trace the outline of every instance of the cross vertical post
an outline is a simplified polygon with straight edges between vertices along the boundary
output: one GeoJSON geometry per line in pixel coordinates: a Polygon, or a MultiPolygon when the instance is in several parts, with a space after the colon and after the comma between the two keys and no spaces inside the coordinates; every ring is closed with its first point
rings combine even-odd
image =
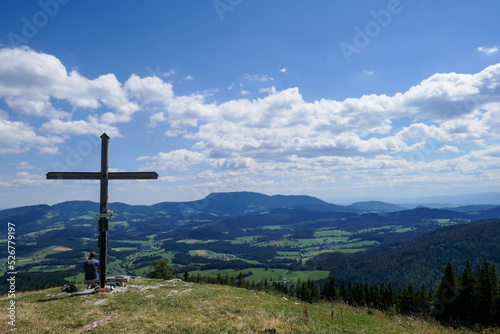
{"type": "MultiPolygon", "coordinates": [[[[100,189],[101,187],[100,196],[100,214],[108,214],[108,183],[109,177],[108,173],[109,165],[109,137],[105,132],[101,137],[102,141],[101,152],[101,172],[100,189]]],[[[99,253],[99,258],[100,286],[104,287],[106,282],[107,258],[108,225],[108,217],[100,217],[98,230],[100,232],[98,241],[99,253]]]]}
{"type": "Polygon", "coordinates": [[[141,179],[157,179],[159,175],[155,172],[109,172],[109,143],[110,137],[104,132],[100,138],[102,139],[101,154],[101,172],[50,172],[46,174],[47,179],[61,179],[100,180],[100,206],[98,226],[99,235],[98,237],[99,259],[99,274],[101,287],[104,288],[106,283],[107,267],[108,228],[109,228],[108,220],[112,213],[108,211],[108,181],[120,179],[124,180],[141,179]]]}

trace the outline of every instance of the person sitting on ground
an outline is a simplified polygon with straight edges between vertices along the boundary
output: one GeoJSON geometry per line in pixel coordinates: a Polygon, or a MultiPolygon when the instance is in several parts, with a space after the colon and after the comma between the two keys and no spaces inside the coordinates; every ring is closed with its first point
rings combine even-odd
{"type": "Polygon", "coordinates": [[[99,261],[96,257],[96,252],[92,251],[93,252],[90,252],[89,258],[84,262],[84,266],[83,266],[85,274],[85,280],[94,280],[99,278],[99,261]]]}

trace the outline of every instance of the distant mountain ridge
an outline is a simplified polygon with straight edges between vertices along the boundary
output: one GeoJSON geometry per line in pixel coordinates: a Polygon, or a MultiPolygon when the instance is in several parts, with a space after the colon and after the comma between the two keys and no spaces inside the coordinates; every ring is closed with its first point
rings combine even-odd
{"type": "Polygon", "coordinates": [[[405,208],[401,206],[395,204],[378,201],[364,201],[362,202],[357,202],[347,206],[347,208],[350,208],[364,212],[370,212],[385,213],[405,210],[405,208]]]}
{"type": "MultiPolygon", "coordinates": [[[[315,197],[303,195],[268,195],[252,192],[220,192],[210,194],[206,197],[199,200],[180,202],[162,202],[152,205],[133,205],[117,202],[113,202],[108,205],[115,213],[126,212],[145,215],[160,213],[170,213],[177,214],[187,217],[198,214],[211,214],[220,217],[229,217],[256,213],[268,210],[287,207],[299,207],[313,211],[352,213],[370,213],[387,214],[394,217],[400,215],[402,220],[405,216],[413,218],[427,215],[431,218],[445,218],[464,217],[460,214],[471,212],[477,213],[474,219],[500,217],[500,206],[490,205],[471,205],[453,208],[433,209],[426,207],[419,207],[415,209],[406,209],[402,206],[396,204],[379,201],[371,201],[357,202],[346,206],[329,203],[315,197]]],[[[55,211],[62,216],[70,218],[83,212],[98,212],[100,204],[90,201],[67,201],[50,206],[43,204],[6,209],[0,211],[0,222],[15,220],[22,224],[47,214],[51,211],[55,211]]]]}
{"type": "Polygon", "coordinates": [[[460,212],[474,212],[483,211],[495,208],[498,206],[496,205],[466,205],[468,206],[452,207],[443,207],[442,209],[455,211],[460,212]]]}
{"type": "MultiPolygon", "coordinates": [[[[342,206],[331,204],[314,197],[302,195],[267,195],[251,192],[230,192],[226,193],[213,193],[200,200],[184,202],[163,202],[152,205],[131,205],[119,202],[109,203],[108,207],[118,214],[122,212],[150,215],[160,212],[179,214],[187,217],[196,214],[205,213],[214,214],[221,217],[234,216],[265,211],[282,207],[292,207],[296,206],[313,207],[318,210],[340,212],[350,212],[354,211],[342,206]]],[[[63,217],[72,218],[83,213],[99,211],[99,204],[91,201],[67,201],[50,206],[43,204],[8,209],[0,211],[0,224],[9,221],[15,221],[20,224],[32,222],[52,212],[56,212],[63,217]]]]}
{"type": "Polygon", "coordinates": [[[500,205],[500,192],[488,192],[486,193],[464,194],[460,195],[436,196],[413,198],[384,198],[379,200],[396,203],[402,206],[414,207],[418,205],[422,205],[434,208],[455,207],[471,205],[500,205]]]}
{"type": "MultiPolygon", "coordinates": [[[[500,193],[483,193],[467,195],[441,196],[427,197],[408,199],[384,198],[380,200],[358,201],[348,205],[333,204],[312,196],[302,195],[266,195],[259,193],[242,191],[240,192],[224,192],[212,193],[202,199],[190,201],[173,202],[169,201],[162,202],[151,205],[137,205],[115,202],[109,203],[109,207],[117,211],[130,209],[144,211],[151,207],[172,212],[180,212],[187,209],[193,212],[209,211],[230,214],[243,214],[248,210],[265,209],[298,205],[324,205],[329,206],[329,210],[350,210],[360,212],[370,212],[385,213],[411,209],[421,206],[462,212],[481,211],[492,209],[500,205],[500,193]],[[227,206],[233,206],[228,211],[227,206]]],[[[73,205],[93,204],[99,206],[93,201],[78,201],[68,201],[52,205],[46,205],[50,207],[65,207],[67,203],[77,203],[73,205]]],[[[0,208],[0,212],[7,210],[39,206],[38,204],[13,208],[0,208]]],[[[345,200],[338,201],[345,202],[345,200]]]]}

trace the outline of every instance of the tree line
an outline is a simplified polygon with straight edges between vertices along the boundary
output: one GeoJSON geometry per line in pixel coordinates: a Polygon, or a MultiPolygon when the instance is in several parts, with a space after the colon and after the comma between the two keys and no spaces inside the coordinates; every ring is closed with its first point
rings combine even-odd
{"type": "MultiPolygon", "coordinates": [[[[330,275],[329,279],[321,288],[309,281],[298,284],[295,288],[295,295],[300,299],[307,302],[314,302],[323,299],[331,301],[341,301],[356,306],[364,306],[385,311],[396,312],[406,315],[416,315],[435,319],[446,324],[472,326],[477,325],[489,327],[500,325],[500,282],[495,265],[484,259],[481,265],[474,270],[469,259],[461,273],[454,272],[452,263],[448,262],[445,268],[440,281],[435,291],[428,290],[424,284],[417,289],[411,284],[405,284],[402,290],[396,289],[392,283],[381,285],[348,281],[348,285],[343,280],[340,286],[334,276],[330,275]]],[[[290,289],[281,283],[275,286],[284,293],[291,293],[290,289]]]]}
{"type": "MultiPolygon", "coordinates": [[[[293,283],[278,281],[270,282],[266,278],[256,282],[252,280],[245,279],[248,275],[241,273],[237,276],[223,275],[212,277],[190,275],[186,270],[183,276],[183,280],[191,282],[226,285],[255,290],[265,291],[297,298],[303,302],[312,303],[323,301],[334,302],[341,302],[358,307],[366,307],[394,314],[418,316],[428,319],[435,319],[443,323],[451,325],[478,326],[487,327],[500,325],[500,282],[495,265],[485,259],[475,271],[468,260],[462,272],[458,273],[454,271],[452,263],[448,262],[441,279],[434,292],[423,284],[417,288],[411,284],[405,284],[402,290],[397,289],[393,283],[368,284],[370,283],[337,281],[334,275],[330,275],[326,283],[320,287],[316,282],[310,280],[293,283]]],[[[149,277],[168,279],[176,277],[175,270],[169,269],[168,260],[158,260],[153,263],[154,269],[149,277]]]]}

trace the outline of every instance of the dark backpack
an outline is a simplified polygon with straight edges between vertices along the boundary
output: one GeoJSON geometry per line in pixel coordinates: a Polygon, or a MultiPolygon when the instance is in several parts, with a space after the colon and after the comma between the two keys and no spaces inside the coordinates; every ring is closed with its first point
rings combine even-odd
{"type": "Polygon", "coordinates": [[[62,291],[65,292],[70,293],[77,292],[78,290],[74,284],[66,284],[62,287],[62,291]]]}

